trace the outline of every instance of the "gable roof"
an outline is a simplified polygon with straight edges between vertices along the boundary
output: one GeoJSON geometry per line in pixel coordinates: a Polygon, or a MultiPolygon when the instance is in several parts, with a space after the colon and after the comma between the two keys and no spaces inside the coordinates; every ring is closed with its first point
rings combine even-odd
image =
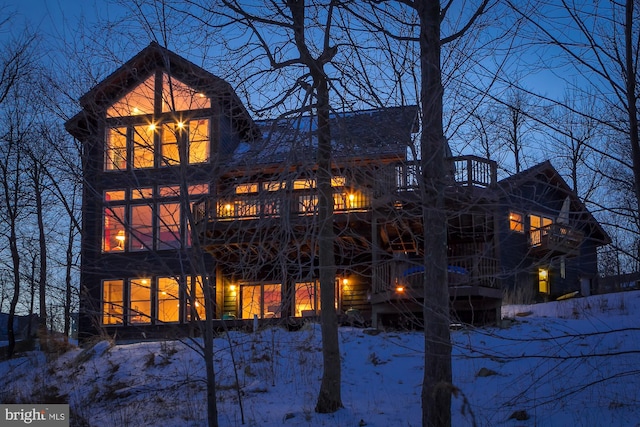
{"type": "Polygon", "coordinates": [[[501,198],[512,199],[520,188],[536,183],[543,183],[548,186],[553,187],[570,200],[570,214],[582,223],[586,224],[584,229],[589,229],[589,236],[601,245],[603,245],[611,243],[611,238],[591,213],[585,205],[562,177],[549,160],[547,160],[525,170],[503,179],[498,182],[498,187],[501,198]]]}
{"type": "Polygon", "coordinates": [[[222,102],[224,110],[229,111],[236,129],[242,138],[251,140],[260,137],[260,131],[235,92],[229,83],[198,66],[155,42],[151,42],[147,47],[130,59],[80,98],[80,105],[83,110],[65,123],[65,127],[71,134],[80,139],[85,136],[88,125],[87,121],[91,121],[103,113],[111,105],[151,75],[158,69],[162,69],[194,89],[222,102]]]}

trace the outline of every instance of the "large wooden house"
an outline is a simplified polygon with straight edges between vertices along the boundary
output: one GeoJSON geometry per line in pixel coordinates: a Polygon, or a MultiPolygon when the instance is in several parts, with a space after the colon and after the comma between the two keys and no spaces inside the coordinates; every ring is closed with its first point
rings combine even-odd
{"type": "MultiPolygon", "coordinates": [[[[193,326],[205,316],[202,283],[210,283],[215,301],[212,311],[217,326],[236,325],[254,318],[291,323],[314,318],[319,312],[315,119],[311,116],[255,122],[228,83],[153,42],[80,99],[82,111],[66,123],[67,130],[84,144],[84,160],[80,339],[102,332],[116,337],[138,339],[195,333],[193,326]]],[[[478,322],[497,320],[504,286],[531,287],[536,295],[554,296],[584,285],[566,277],[588,280],[596,277],[595,249],[608,238],[581,203],[565,187],[550,165],[497,182],[496,163],[475,156],[449,157],[450,183],[445,194],[448,217],[448,276],[452,313],[463,321],[478,322]],[[526,190],[533,184],[565,192],[570,208],[558,207],[557,193],[526,190]],[[570,273],[557,282],[554,267],[570,273]],[[541,285],[544,265],[549,267],[546,285],[541,285]],[[539,182],[536,170],[549,179],[539,182]]],[[[372,323],[377,326],[413,319],[420,324],[423,267],[423,232],[419,161],[413,160],[413,134],[419,130],[416,107],[396,107],[331,116],[334,203],[336,307],[345,321],[372,323]]]]}

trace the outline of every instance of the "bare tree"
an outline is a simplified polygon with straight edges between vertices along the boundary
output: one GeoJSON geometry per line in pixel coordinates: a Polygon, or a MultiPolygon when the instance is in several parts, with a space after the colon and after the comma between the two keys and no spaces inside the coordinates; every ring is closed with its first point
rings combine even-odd
{"type": "MultiPolygon", "coordinates": [[[[629,157],[619,157],[611,160],[618,164],[618,168],[630,170],[633,184],[632,189],[635,199],[633,211],[638,212],[640,208],[640,148],[638,124],[638,92],[640,29],[637,0],[622,1],[596,5],[584,1],[555,3],[537,2],[539,14],[524,13],[519,4],[509,3],[510,7],[521,15],[533,29],[528,38],[538,46],[551,47],[557,54],[552,58],[567,77],[567,84],[596,97],[603,107],[594,119],[610,132],[610,138],[628,148],[629,157]],[[573,76],[575,71],[586,81],[576,83],[573,76]],[[547,14],[551,9],[555,13],[547,14]]],[[[580,112],[589,118],[590,110],[580,112]]]]}

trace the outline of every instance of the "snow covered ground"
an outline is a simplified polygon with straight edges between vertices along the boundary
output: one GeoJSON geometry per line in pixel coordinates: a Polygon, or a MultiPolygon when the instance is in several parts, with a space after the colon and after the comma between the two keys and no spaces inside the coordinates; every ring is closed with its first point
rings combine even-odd
{"type": "MultiPolygon", "coordinates": [[[[640,426],[640,290],[529,306],[510,306],[503,308],[504,328],[469,328],[452,331],[454,384],[458,391],[452,403],[453,426],[640,426]]],[[[320,326],[309,325],[299,332],[288,332],[282,329],[267,329],[254,334],[232,332],[216,340],[219,421],[222,426],[241,426],[243,414],[245,426],[419,426],[421,418],[420,400],[423,362],[422,333],[390,331],[371,336],[360,328],[340,328],[343,409],[334,414],[315,414],[314,408],[322,372],[320,326]]],[[[0,403],[70,402],[73,425],[108,426],[203,426],[206,418],[204,371],[202,359],[186,342],[172,341],[113,346],[105,340],[88,349],[74,349],[54,358],[35,351],[0,364],[0,403]]]]}

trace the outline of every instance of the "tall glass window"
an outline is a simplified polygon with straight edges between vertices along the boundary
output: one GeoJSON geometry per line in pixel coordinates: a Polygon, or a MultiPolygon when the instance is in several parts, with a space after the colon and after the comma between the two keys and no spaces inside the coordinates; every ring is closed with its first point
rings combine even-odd
{"type": "Polygon", "coordinates": [[[103,218],[103,251],[105,252],[124,251],[125,237],[124,216],[125,210],[124,206],[116,206],[104,209],[103,218]]]}
{"type": "Polygon", "coordinates": [[[180,203],[158,203],[158,236],[157,249],[176,249],[180,247],[180,203]]]}
{"type": "Polygon", "coordinates": [[[133,149],[132,153],[133,159],[133,168],[137,169],[142,168],[152,168],[154,165],[154,137],[156,128],[154,124],[138,126],[133,127],[133,149]]]}
{"type": "Polygon", "coordinates": [[[132,279],[129,283],[129,293],[130,297],[129,306],[129,323],[134,324],[139,324],[150,323],[151,315],[151,286],[150,279],[144,278],[139,279],[132,279]]]}
{"type": "Polygon", "coordinates": [[[158,279],[157,288],[157,301],[158,305],[157,316],[158,320],[162,322],[178,322],[179,320],[180,304],[179,281],[172,277],[162,277],[158,279]]]}
{"type": "Polygon", "coordinates": [[[123,289],[124,291],[123,280],[106,280],[102,282],[102,323],[105,325],[119,325],[123,324],[124,298],[123,289]]]}
{"type": "Polygon", "coordinates": [[[105,147],[105,170],[125,170],[127,166],[127,128],[123,127],[109,128],[107,131],[105,147]]]}
{"type": "Polygon", "coordinates": [[[153,247],[153,213],[152,206],[148,205],[131,205],[130,232],[131,236],[130,241],[130,250],[134,251],[143,250],[151,250],[153,247]]]}

